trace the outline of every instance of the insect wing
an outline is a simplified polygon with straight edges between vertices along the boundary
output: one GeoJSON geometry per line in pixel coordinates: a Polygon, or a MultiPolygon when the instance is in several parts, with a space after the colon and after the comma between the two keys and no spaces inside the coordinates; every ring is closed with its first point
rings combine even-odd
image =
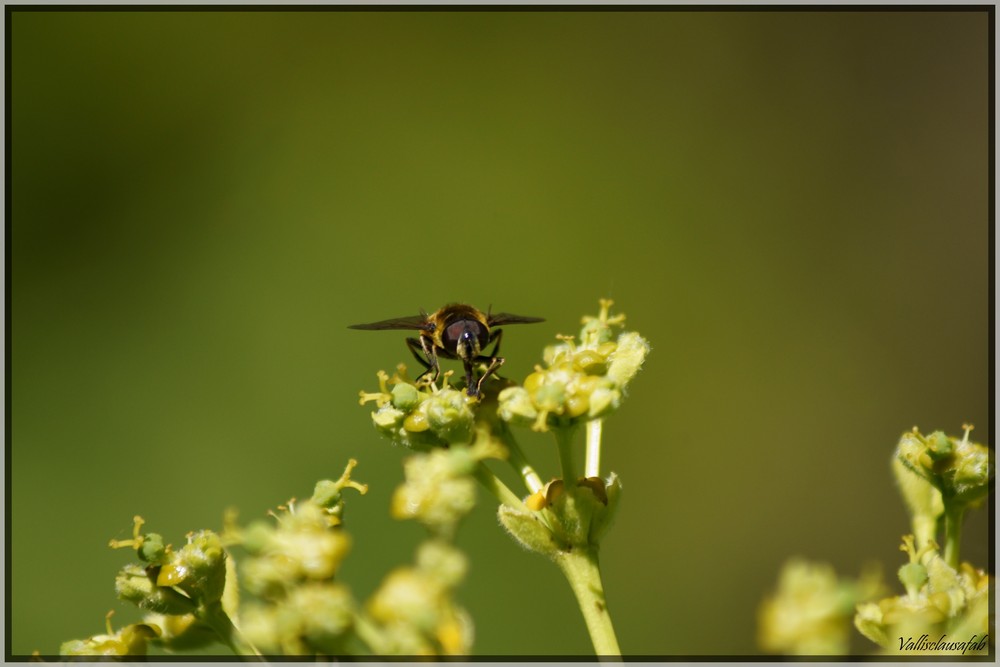
{"type": "Polygon", "coordinates": [[[428,328],[428,320],[426,316],[422,315],[403,317],[390,319],[369,323],[351,325],[347,328],[363,330],[423,330],[428,328]]]}
{"type": "Polygon", "coordinates": [[[488,321],[490,327],[507,324],[526,323],[534,323],[543,322],[544,318],[517,315],[508,313],[496,313],[489,316],[488,321]]]}

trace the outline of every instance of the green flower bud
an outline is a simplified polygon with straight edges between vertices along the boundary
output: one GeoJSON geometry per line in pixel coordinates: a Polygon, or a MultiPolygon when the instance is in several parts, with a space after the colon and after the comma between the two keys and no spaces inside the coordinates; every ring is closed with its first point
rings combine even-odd
{"type": "Polygon", "coordinates": [[[411,412],[420,402],[426,398],[415,386],[407,383],[399,383],[394,386],[391,392],[392,396],[392,404],[398,409],[404,412],[411,412]]]}
{"type": "Polygon", "coordinates": [[[157,584],[162,585],[176,586],[203,605],[220,600],[225,586],[226,571],[225,566],[226,555],[218,535],[212,531],[202,529],[189,537],[189,542],[177,552],[173,561],[163,566],[157,584]],[[167,575],[168,570],[176,576],[167,575]]]}
{"type": "Polygon", "coordinates": [[[155,582],[158,572],[158,568],[152,567],[148,569],[136,564],[128,564],[121,569],[116,577],[116,593],[119,599],[134,604],[144,610],[168,614],[186,614],[194,611],[197,605],[194,601],[171,588],[158,586],[155,582]]]}
{"type": "Polygon", "coordinates": [[[166,548],[161,535],[156,533],[150,533],[145,535],[143,540],[137,551],[139,559],[148,563],[159,564],[165,562],[168,556],[166,548]]]}
{"type": "Polygon", "coordinates": [[[939,461],[951,456],[953,452],[953,447],[952,443],[946,435],[941,431],[935,431],[926,437],[927,454],[935,461],[939,461]]]}
{"type": "Polygon", "coordinates": [[[324,510],[327,516],[327,525],[334,526],[340,524],[344,506],[343,489],[351,488],[363,495],[367,493],[368,485],[351,480],[351,473],[357,465],[356,459],[350,459],[341,477],[335,481],[327,480],[318,481],[314,489],[314,493],[310,500],[312,504],[324,510]]]}

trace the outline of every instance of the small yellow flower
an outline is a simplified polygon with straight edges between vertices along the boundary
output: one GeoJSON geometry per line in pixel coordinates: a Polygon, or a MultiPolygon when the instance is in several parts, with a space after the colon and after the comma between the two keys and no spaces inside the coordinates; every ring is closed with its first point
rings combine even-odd
{"type": "Polygon", "coordinates": [[[113,631],[110,619],[114,612],[107,613],[106,620],[107,634],[96,635],[83,640],[73,640],[63,643],[60,649],[60,655],[69,656],[145,656],[147,652],[147,646],[149,641],[160,636],[161,630],[157,626],[149,624],[135,624],[127,625],[117,632],[113,631]]]}
{"type": "Polygon", "coordinates": [[[546,347],[543,356],[545,366],[536,366],[535,371],[526,378],[521,388],[507,388],[500,393],[498,413],[501,418],[512,423],[531,424],[535,431],[546,431],[553,425],[567,426],[574,423],[603,417],[619,407],[626,388],[641,367],[650,348],[648,342],[635,332],[624,332],[614,339],[613,328],[623,325],[624,315],[609,316],[610,300],[601,300],[601,313],[596,317],[585,317],[578,344],[573,336],[557,336],[560,343],[546,347]]]}
{"type": "Polygon", "coordinates": [[[832,567],[826,564],[809,562],[802,559],[794,559],[785,564],[780,576],[777,591],[762,604],[759,611],[759,643],[764,650],[773,653],[799,655],[843,655],[848,652],[851,618],[857,603],[876,594],[880,587],[879,578],[874,575],[863,576],[857,583],[838,579],[832,567]]]}

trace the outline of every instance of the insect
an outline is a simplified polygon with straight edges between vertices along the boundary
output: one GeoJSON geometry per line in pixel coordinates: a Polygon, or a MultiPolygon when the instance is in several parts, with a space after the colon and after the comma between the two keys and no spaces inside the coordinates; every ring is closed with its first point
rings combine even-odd
{"type": "Polygon", "coordinates": [[[406,338],[407,347],[426,370],[420,377],[431,374],[431,380],[436,381],[440,373],[438,358],[457,359],[463,361],[468,396],[479,396],[483,382],[504,363],[504,358],[498,356],[503,331],[496,326],[507,324],[543,322],[543,318],[523,316],[506,313],[484,313],[470,305],[454,303],[449,304],[430,314],[421,311],[421,315],[389,319],[371,323],[352,325],[348,328],[366,330],[419,330],[419,338],[406,338]],[[474,364],[478,362],[485,362],[489,365],[478,381],[474,382],[474,364]],[[484,352],[492,343],[493,347],[491,354],[484,352]]]}

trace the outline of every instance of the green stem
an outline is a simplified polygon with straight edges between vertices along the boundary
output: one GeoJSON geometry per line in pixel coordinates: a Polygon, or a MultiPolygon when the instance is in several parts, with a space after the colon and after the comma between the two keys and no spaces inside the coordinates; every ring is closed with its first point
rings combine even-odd
{"type": "Polygon", "coordinates": [[[489,492],[495,496],[500,503],[519,510],[527,512],[527,510],[522,501],[498,478],[480,461],[477,465],[473,473],[475,477],[489,492]]]}
{"type": "Polygon", "coordinates": [[[357,636],[366,647],[371,654],[380,655],[386,653],[386,644],[384,635],[375,623],[374,623],[363,614],[358,614],[355,618],[354,629],[357,636]]]}
{"type": "Polygon", "coordinates": [[[959,554],[961,543],[961,532],[965,505],[960,505],[956,508],[946,508],[944,516],[945,532],[945,536],[944,559],[949,566],[957,570],[959,566],[959,554]]]}
{"type": "Polygon", "coordinates": [[[563,482],[568,485],[575,482],[577,478],[574,466],[572,451],[572,442],[575,428],[571,427],[555,427],[554,432],[557,442],[563,482]]]}
{"type": "Polygon", "coordinates": [[[555,560],[570,584],[584,617],[597,656],[622,656],[608,610],[602,585],[596,548],[578,548],[570,551],[561,551],[555,560]]]}
{"type": "Polygon", "coordinates": [[[537,473],[527,460],[523,452],[516,441],[510,433],[508,429],[504,428],[500,435],[500,439],[507,449],[509,453],[508,460],[521,477],[530,493],[534,493],[540,490],[544,485],[537,473]]]}
{"type": "Polygon", "coordinates": [[[236,655],[259,658],[260,654],[252,644],[237,629],[219,603],[215,603],[207,607],[201,608],[197,613],[198,618],[213,629],[221,641],[229,647],[236,655]]]}
{"type": "Polygon", "coordinates": [[[600,472],[601,439],[602,431],[602,419],[594,419],[587,422],[586,427],[586,443],[585,466],[584,477],[600,477],[600,472]]]}

